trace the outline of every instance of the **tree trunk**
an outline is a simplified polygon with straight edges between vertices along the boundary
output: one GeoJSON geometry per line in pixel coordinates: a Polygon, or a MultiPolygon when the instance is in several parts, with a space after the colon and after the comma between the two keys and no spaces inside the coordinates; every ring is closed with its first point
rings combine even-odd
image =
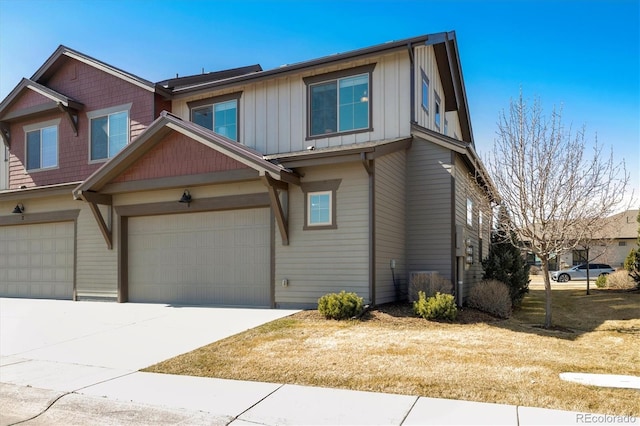
{"type": "Polygon", "coordinates": [[[551,287],[549,269],[549,259],[544,257],[541,261],[543,272],[544,281],[545,289],[545,317],[544,328],[550,328],[552,321],[552,314],[551,291],[551,287]]]}
{"type": "Polygon", "coordinates": [[[586,295],[590,295],[590,268],[589,251],[589,247],[586,247],[586,263],[587,267],[586,274],[587,280],[586,295]]]}

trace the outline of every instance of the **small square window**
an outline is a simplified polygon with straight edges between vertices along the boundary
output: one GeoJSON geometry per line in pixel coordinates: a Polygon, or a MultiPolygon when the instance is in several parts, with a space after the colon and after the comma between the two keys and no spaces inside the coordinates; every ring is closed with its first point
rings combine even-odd
{"type": "Polygon", "coordinates": [[[303,229],[308,230],[333,229],[337,229],[336,212],[336,196],[337,190],[342,180],[338,179],[336,180],[329,180],[325,181],[301,183],[301,188],[305,196],[305,206],[304,204],[305,220],[303,229]]]}
{"type": "Polygon", "coordinates": [[[322,192],[313,192],[307,194],[308,214],[307,222],[309,226],[328,225],[332,225],[332,215],[331,210],[332,199],[330,191],[326,191],[322,192]]]}

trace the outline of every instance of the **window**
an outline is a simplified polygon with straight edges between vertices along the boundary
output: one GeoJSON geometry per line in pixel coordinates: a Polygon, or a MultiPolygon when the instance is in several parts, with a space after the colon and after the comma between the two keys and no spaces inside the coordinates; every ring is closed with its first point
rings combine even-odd
{"type": "Polygon", "coordinates": [[[238,130],[239,116],[238,102],[242,93],[235,93],[233,94],[225,95],[187,103],[191,113],[191,121],[220,135],[235,141],[239,140],[238,130]]]}
{"type": "Polygon", "coordinates": [[[307,222],[309,226],[325,225],[329,225],[332,223],[331,210],[331,191],[324,191],[322,192],[312,192],[307,194],[308,214],[307,222]]]}
{"type": "Polygon", "coordinates": [[[619,241],[618,243],[619,247],[620,245],[621,247],[626,246],[626,242],[624,241],[619,241]]]}
{"type": "Polygon", "coordinates": [[[473,203],[471,199],[469,198],[467,198],[467,225],[472,226],[473,226],[473,203]]]}
{"type": "Polygon", "coordinates": [[[30,171],[41,169],[53,168],[58,166],[58,127],[60,120],[53,120],[48,122],[25,126],[24,128],[26,139],[26,169],[30,171]]]}
{"type": "Polygon", "coordinates": [[[428,115],[429,109],[429,81],[425,73],[421,69],[422,79],[422,99],[421,103],[422,107],[428,115]]]}
{"type": "Polygon", "coordinates": [[[95,161],[107,159],[113,157],[125,147],[129,141],[129,112],[131,104],[92,112],[87,114],[90,121],[90,160],[95,161]]]}
{"type": "Polygon", "coordinates": [[[444,120],[444,135],[448,135],[448,121],[445,117],[444,120]]]}
{"type": "Polygon", "coordinates": [[[435,126],[439,131],[441,127],[441,102],[439,97],[436,92],[435,94],[434,92],[435,104],[435,115],[434,113],[435,126]]]}
{"type": "Polygon", "coordinates": [[[336,192],[342,180],[337,180],[332,180],[315,182],[301,183],[301,187],[305,197],[305,223],[303,229],[307,230],[328,229],[337,229],[336,212],[336,192]]]}
{"type": "Polygon", "coordinates": [[[587,254],[586,250],[582,249],[577,249],[573,251],[573,257],[572,261],[574,266],[586,263],[587,259],[587,254]]]}
{"type": "Polygon", "coordinates": [[[483,259],[483,215],[482,211],[479,211],[478,218],[478,223],[479,233],[478,231],[479,239],[479,251],[478,255],[480,260],[482,261],[483,259]]]}
{"type": "Polygon", "coordinates": [[[308,137],[317,137],[329,134],[371,130],[370,120],[371,106],[370,82],[374,64],[317,76],[309,77],[303,79],[308,86],[308,137]]]}

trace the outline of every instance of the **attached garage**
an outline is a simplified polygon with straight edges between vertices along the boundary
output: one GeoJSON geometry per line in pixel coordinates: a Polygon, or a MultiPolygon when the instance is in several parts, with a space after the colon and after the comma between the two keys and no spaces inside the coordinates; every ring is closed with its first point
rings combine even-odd
{"type": "Polygon", "coordinates": [[[271,233],[269,208],[253,208],[247,209],[132,217],[128,219],[128,300],[132,302],[145,302],[198,305],[204,304],[238,306],[271,306],[271,233]]]}
{"type": "Polygon", "coordinates": [[[68,299],[73,299],[74,267],[74,253],[75,249],[74,236],[74,221],[63,222],[43,223],[8,226],[0,226],[0,297],[14,297],[68,299]]]}

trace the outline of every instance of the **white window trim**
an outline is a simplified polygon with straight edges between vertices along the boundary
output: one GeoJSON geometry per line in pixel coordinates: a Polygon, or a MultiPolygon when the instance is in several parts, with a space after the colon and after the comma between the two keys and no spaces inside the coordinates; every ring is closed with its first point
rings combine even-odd
{"type": "Polygon", "coordinates": [[[307,227],[329,226],[333,225],[333,215],[332,211],[333,207],[333,191],[329,190],[325,191],[320,191],[308,192],[306,201],[308,206],[307,211],[307,227]],[[319,195],[329,195],[329,220],[326,222],[322,222],[312,223],[311,220],[312,213],[311,204],[311,197],[319,195]]]}
{"type": "MultiPolygon", "coordinates": [[[[59,168],[60,144],[60,126],[61,118],[46,121],[23,126],[24,138],[24,162],[25,160],[24,169],[29,173],[36,173],[40,171],[44,171],[53,170],[59,168]],[[49,127],[56,127],[56,164],[57,165],[43,168],[27,169],[28,161],[27,133],[43,129],[49,127]]],[[[41,142],[41,150],[42,148],[42,140],[41,142]]]]}
{"type": "Polygon", "coordinates": [[[131,103],[121,105],[92,111],[86,113],[88,120],[88,161],[90,164],[97,163],[102,163],[107,161],[113,157],[108,157],[100,159],[91,159],[91,123],[92,119],[110,115],[116,113],[127,112],[127,141],[125,146],[130,143],[130,130],[131,116],[130,111],[133,103],[131,103]]]}

